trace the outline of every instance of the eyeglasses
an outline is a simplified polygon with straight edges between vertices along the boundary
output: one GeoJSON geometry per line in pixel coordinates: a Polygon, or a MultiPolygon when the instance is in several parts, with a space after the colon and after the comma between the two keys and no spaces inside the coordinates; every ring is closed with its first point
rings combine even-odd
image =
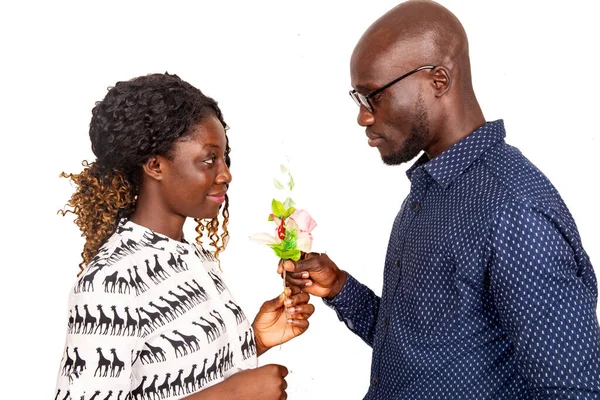
{"type": "Polygon", "coordinates": [[[413,74],[422,70],[428,70],[433,69],[437,66],[428,65],[426,66],[422,66],[403,75],[399,77],[378,89],[375,90],[367,95],[364,95],[354,90],[349,91],[349,94],[360,108],[361,104],[370,112],[375,111],[369,99],[380,93],[391,86],[397,83],[403,79],[413,74]]]}

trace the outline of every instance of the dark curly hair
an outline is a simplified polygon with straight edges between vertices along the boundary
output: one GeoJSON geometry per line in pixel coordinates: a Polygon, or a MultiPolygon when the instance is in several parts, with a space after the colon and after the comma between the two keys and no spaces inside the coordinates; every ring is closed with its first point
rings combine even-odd
{"type": "MultiPolygon", "coordinates": [[[[114,233],[119,219],[129,217],[135,210],[143,165],[150,157],[159,155],[171,158],[174,142],[180,138],[190,134],[195,126],[208,116],[216,116],[227,131],[227,127],[217,102],[177,76],[166,73],[149,75],[118,83],[109,89],[104,99],[96,104],[92,111],[89,133],[93,152],[97,158],[94,162],[83,161],[83,171],[78,174],[61,173],[62,177],[69,178],[77,187],[64,209],[59,211],[63,215],[70,212],[76,215],[75,222],[86,241],[82,254],[83,261],[79,265],[81,274],[84,266],[90,262],[104,242],[114,233]]],[[[196,241],[200,244],[205,229],[217,256],[226,247],[228,235],[227,225],[229,218],[229,201],[227,197],[222,210],[223,221],[221,225],[218,216],[210,220],[196,220],[196,241]]],[[[228,139],[225,153],[226,165],[230,166],[230,148],[228,139]]]]}

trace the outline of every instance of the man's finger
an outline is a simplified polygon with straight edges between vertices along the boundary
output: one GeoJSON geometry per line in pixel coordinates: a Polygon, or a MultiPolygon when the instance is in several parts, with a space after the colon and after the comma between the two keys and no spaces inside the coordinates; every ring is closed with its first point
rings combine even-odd
{"type": "Polygon", "coordinates": [[[295,279],[306,279],[310,277],[310,276],[308,272],[288,272],[287,274],[286,272],[286,277],[291,277],[295,279]]]}
{"type": "MultiPolygon", "coordinates": [[[[295,267],[292,271],[294,272],[313,271],[317,269],[321,265],[329,258],[326,254],[320,254],[318,255],[313,255],[310,257],[303,260],[296,261],[295,267]]],[[[315,254],[317,253],[312,253],[315,254]]]]}
{"type": "Polygon", "coordinates": [[[296,264],[291,260],[284,260],[282,264],[283,269],[284,269],[289,272],[297,272],[296,269],[296,264]]]}
{"type": "Polygon", "coordinates": [[[306,287],[306,283],[309,282],[312,286],[312,280],[308,279],[297,279],[289,278],[290,277],[286,278],[286,282],[290,285],[288,286],[296,286],[300,288],[302,288],[306,287]]]}

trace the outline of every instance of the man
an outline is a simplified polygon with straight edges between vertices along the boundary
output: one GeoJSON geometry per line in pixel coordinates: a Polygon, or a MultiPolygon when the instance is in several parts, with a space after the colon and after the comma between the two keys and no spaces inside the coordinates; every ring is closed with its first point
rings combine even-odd
{"type": "Polygon", "coordinates": [[[574,220],[551,182],[516,149],[506,144],[503,121],[486,122],[472,88],[467,36],[461,24],[451,12],[433,1],[410,0],[392,9],[371,25],[358,42],[351,57],[351,95],[359,106],[358,123],[365,127],[369,145],[378,149],[385,164],[394,165],[410,161],[423,150],[423,154],[407,172],[412,187],[394,222],[386,256],[382,296],[378,296],[332,262],[327,255],[313,254],[298,263],[287,261],[278,268],[288,270],[288,282],[324,299],[347,326],[373,348],[371,383],[365,399],[600,399],[600,328],[596,317],[597,287],[592,265],[582,246],[574,220]]]}

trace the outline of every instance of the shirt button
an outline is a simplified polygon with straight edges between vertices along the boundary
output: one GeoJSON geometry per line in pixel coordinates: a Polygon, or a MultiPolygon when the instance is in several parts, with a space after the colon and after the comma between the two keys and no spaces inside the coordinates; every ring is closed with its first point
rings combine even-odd
{"type": "Polygon", "coordinates": [[[420,208],[420,207],[419,203],[415,202],[414,201],[411,205],[411,209],[414,211],[418,211],[420,208]]]}
{"type": "Polygon", "coordinates": [[[378,377],[376,376],[374,376],[372,380],[373,385],[377,385],[378,381],[378,377]]]}

